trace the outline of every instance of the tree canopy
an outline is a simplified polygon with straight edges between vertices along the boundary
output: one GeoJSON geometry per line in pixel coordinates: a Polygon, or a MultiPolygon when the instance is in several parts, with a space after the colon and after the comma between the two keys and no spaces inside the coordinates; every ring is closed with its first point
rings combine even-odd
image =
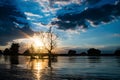
{"type": "Polygon", "coordinates": [[[101,52],[99,49],[91,48],[86,52],[88,52],[88,56],[98,56],[102,53],[101,52]]]}

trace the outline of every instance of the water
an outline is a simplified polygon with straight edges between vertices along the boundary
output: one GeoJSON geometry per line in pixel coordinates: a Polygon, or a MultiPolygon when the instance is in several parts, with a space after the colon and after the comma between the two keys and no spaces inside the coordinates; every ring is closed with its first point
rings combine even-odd
{"type": "Polygon", "coordinates": [[[35,80],[120,80],[120,57],[114,57],[95,57],[81,56],[75,57],[77,56],[71,57],[58,57],[57,60],[58,61],[52,62],[52,68],[46,67],[48,66],[48,62],[47,59],[41,60],[43,59],[30,59],[30,57],[22,56],[20,56],[16,59],[14,59],[9,56],[1,56],[0,59],[0,80],[35,80]]]}

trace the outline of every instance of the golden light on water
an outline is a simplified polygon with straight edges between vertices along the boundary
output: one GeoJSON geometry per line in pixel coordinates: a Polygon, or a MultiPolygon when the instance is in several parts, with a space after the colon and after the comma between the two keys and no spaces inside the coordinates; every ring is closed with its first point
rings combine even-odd
{"type": "Polygon", "coordinates": [[[31,61],[29,67],[34,71],[33,74],[36,79],[36,80],[40,80],[41,76],[42,76],[41,73],[43,70],[43,68],[44,70],[47,65],[46,60],[42,61],[44,60],[39,59],[35,59],[31,61]]]}
{"type": "Polygon", "coordinates": [[[42,62],[39,61],[35,63],[35,67],[39,72],[42,68],[42,62]]]}
{"type": "Polygon", "coordinates": [[[29,65],[30,69],[37,70],[39,71],[44,68],[43,62],[39,59],[35,59],[29,62],[31,63],[29,65]]]}
{"type": "Polygon", "coordinates": [[[37,61],[35,67],[37,71],[36,76],[37,80],[39,80],[41,76],[40,72],[42,68],[42,63],[39,61],[38,63],[37,61]]]}

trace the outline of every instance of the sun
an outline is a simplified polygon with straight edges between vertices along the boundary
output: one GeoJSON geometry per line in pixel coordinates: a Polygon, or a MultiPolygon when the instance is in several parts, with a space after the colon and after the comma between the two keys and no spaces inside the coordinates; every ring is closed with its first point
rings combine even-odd
{"type": "Polygon", "coordinates": [[[32,37],[33,46],[36,48],[44,47],[43,46],[43,45],[42,41],[39,36],[35,35],[32,37]]]}
{"type": "Polygon", "coordinates": [[[42,46],[43,46],[41,40],[40,42],[39,38],[35,37],[37,38],[34,38],[34,42],[35,46],[39,47],[42,46]]]}

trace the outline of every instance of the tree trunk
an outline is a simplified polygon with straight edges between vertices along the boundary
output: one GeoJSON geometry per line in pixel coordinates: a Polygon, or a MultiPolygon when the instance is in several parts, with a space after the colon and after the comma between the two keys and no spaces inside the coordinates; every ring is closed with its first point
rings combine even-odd
{"type": "Polygon", "coordinates": [[[49,52],[48,55],[48,67],[51,67],[51,52],[49,52]]]}

